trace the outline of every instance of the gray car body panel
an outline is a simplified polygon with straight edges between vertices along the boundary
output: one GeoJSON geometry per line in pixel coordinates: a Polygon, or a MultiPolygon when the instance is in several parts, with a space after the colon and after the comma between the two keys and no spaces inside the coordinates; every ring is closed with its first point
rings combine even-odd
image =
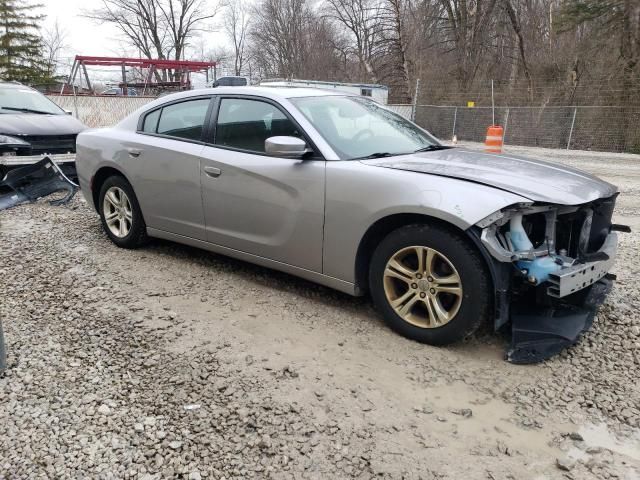
{"type": "Polygon", "coordinates": [[[617,191],[616,187],[585,172],[568,167],[539,160],[517,156],[491,154],[456,148],[366,161],[370,165],[462,179],[484,184],[521,195],[537,202],[545,202],[566,205],[577,205],[613,195],[617,191]]]}
{"type": "Polygon", "coordinates": [[[342,161],[291,101],[290,97],[345,95],[339,92],[300,88],[221,87],[180,93],[157,99],[132,114],[113,128],[84,132],[78,138],[77,170],[81,187],[88,202],[92,205],[91,180],[100,168],[109,167],[120,171],[131,183],[138,198],[150,235],[177,241],[291,273],[351,294],[359,293],[355,275],[358,248],[368,229],[379,220],[398,214],[419,214],[440,219],[464,230],[504,207],[533,200],[564,204],[583,203],[616,190],[611,185],[578,171],[541,162],[453,149],[367,161],[342,161]],[[277,103],[295,119],[326,160],[288,160],[137,133],[140,116],[162,104],[207,94],[266,98],[277,103]],[[552,175],[570,186],[554,187],[546,177],[542,183],[535,175],[552,175]],[[206,174],[205,167],[221,170],[215,179],[206,174]],[[130,149],[143,151],[138,157],[131,157],[130,149]],[[535,195],[538,183],[544,184],[544,190],[535,195]]]}

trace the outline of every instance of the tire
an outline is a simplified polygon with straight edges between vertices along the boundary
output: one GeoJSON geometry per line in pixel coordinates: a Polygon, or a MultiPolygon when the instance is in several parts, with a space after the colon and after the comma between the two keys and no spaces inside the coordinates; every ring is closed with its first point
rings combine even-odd
{"type": "Polygon", "coordinates": [[[148,240],[146,232],[146,225],[138,202],[132,187],[123,176],[114,175],[106,179],[100,190],[98,207],[103,228],[113,243],[122,248],[133,249],[144,245],[148,240]],[[109,199],[104,198],[109,194],[109,199]]]}
{"type": "Polygon", "coordinates": [[[372,299],[388,326],[399,334],[416,341],[433,345],[447,345],[461,340],[473,334],[488,317],[493,297],[493,286],[483,258],[474,246],[452,230],[440,226],[420,225],[409,225],[398,229],[387,235],[377,247],[370,263],[369,280],[372,299]],[[422,269],[419,268],[419,254],[423,257],[422,269]]]}

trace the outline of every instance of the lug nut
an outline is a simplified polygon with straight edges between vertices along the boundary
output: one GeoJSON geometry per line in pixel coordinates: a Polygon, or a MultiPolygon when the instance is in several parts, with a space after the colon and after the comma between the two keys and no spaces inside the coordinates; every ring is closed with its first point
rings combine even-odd
{"type": "Polygon", "coordinates": [[[418,273],[416,276],[416,278],[421,279],[422,277],[422,275],[418,273]]]}
{"type": "Polygon", "coordinates": [[[416,283],[412,283],[411,286],[413,289],[417,289],[418,285],[416,283]]]}
{"type": "Polygon", "coordinates": [[[436,292],[437,291],[433,288],[431,288],[430,291],[431,294],[435,294],[436,292]]]}
{"type": "Polygon", "coordinates": [[[429,282],[433,282],[433,277],[429,276],[428,275],[427,279],[429,282]]]}
{"type": "Polygon", "coordinates": [[[420,294],[420,298],[425,298],[426,296],[427,295],[423,292],[421,293],[420,294]]]}

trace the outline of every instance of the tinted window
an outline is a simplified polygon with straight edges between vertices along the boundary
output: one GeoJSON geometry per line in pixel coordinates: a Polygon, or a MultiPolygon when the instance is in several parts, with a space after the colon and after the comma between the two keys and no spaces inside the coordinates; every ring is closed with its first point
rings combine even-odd
{"type": "Polygon", "coordinates": [[[167,106],[162,109],[156,133],[160,134],[192,140],[201,140],[203,128],[208,107],[210,103],[210,99],[198,99],[179,103],[167,106]]]}
{"type": "Polygon", "coordinates": [[[142,131],[149,133],[155,133],[159,118],[161,110],[159,109],[146,115],[142,127],[142,131]]]}
{"type": "Polygon", "coordinates": [[[295,125],[276,107],[268,103],[259,101],[242,99],[222,99],[217,122],[215,144],[258,152],[265,152],[264,144],[266,139],[273,136],[292,136],[301,137],[300,133],[295,125]]]}

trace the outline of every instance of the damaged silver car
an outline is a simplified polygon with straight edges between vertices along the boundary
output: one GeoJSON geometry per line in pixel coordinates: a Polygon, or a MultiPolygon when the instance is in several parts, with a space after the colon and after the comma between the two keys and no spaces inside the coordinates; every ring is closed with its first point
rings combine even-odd
{"type": "Polygon", "coordinates": [[[369,294],[389,326],[406,337],[434,345],[450,344],[471,334],[484,322],[492,320],[496,330],[510,325],[514,335],[507,359],[520,363],[538,362],[572,343],[590,326],[596,309],[610,289],[613,277],[608,272],[616,255],[618,226],[611,223],[617,188],[584,172],[536,160],[446,147],[421,128],[367,98],[307,88],[223,88],[178,93],[153,101],[112,128],[80,133],[77,145],[77,169],[82,192],[100,215],[105,232],[118,247],[138,248],[149,236],[173,240],[294,274],[353,295],[369,294]]]}

